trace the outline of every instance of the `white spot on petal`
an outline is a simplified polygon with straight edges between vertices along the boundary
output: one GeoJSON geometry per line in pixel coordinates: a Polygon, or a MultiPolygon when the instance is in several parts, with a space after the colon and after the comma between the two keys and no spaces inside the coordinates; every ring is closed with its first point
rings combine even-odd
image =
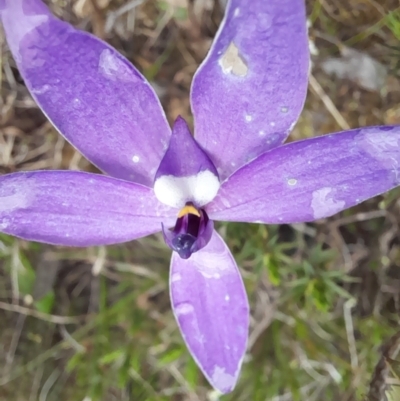
{"type": "Polygon", "coordinates": [[[229,374],[225,372],[225,368],[223,367],[216,366],[212,374],[211,380],[214,386],[221,390],[228,391],[232,389],[235,386],[237,378],[233,375],[229,374]]]}
{"type": "Polygon", "coordinates": [[[273,127],[276,125],[275,122],[270,122],[270,126],[273,127]]]}
{"type": "Polygon", "coordinates": [[[99,60],[99,72],[104,76],[112,80],[118,80],[128,82],[140,81],[140,77],[135,75],[134,71],[130,69],[126,62],[110,49],[106,49],[101,52],[99,60]]]}
{"type": "Polygon", "coordinates": [[[174,310],[176,316],[178,317],[182,315],[185,315],[190,314],[194,312],[194,308],[193,305],[190,304],[185,302],[186,303],[182,303],[176,306],[174,310]]]}
{"type": "Polygon", "coordinates": [[[262,137],[266,135],[266,132],[264,130],[260,130],[259,132],[259,136],[262,137]]]}
{"type": "MultiPolygon", "coordinates": [[[[19,209],[23,209],[28,207],[31,203],[30,199],[34,199],[36,194],[34,185],[25,185],[25,179],[26,178],[22,177],[14,183],[5,182],[0,189],[0,213],[4,215],[11,213],[19,209]]],[[[9,219],[7,215],[2,221],[2,225],[8,225],[9,219]]]]}
{"type": "Polygon", "coordinates": [[[281,112],[283,113],[287,113],[289,109],[287,108],[289,107],[284,106],[282,107],[281,108],[281,112]]]}
{"type": "Polygon", "coordinates": [[[245,117],[245,119],[247,122],[251,122],[253,119],[254,118],[250,115],[248,113],[245,117]]]}
{"type": "Polygon", "coordinates": [[[272,20],[271,16],[268,13],[262,12],[257,15],[257,22],[256,27],[257,31],[264,33],[271,29],[272,24],[272,20]]]}
{"type": "Polygon", "coordinates": [[[168,148],[168,144],[169,145],[167,141],[163,140],[161,141],[163,148],[163,149],[165,152],[168,148]]]}
{"type": "Polygon", "coordinates": [[[207,247],[203,248],[201,254],[199,258],[197,253],[192,255],[191,259],[193,267],[206,279],[213,279],[217,280],[226,275],[232,273],[231,267],[226,262],[226,250],[224,246],[222,246],[221,249],[214,249],[208,252],[207,247]]]}
{"type": "Polygon", "coordinates": [[[357,138],[358,142],[363,150],[367,152],[370,156],[381,163],[384,167],[393,171],[396,182],[399,182],[400,170],[400,137],[390,131],[383,131],[377,132],[374,130],[370,132],[363,130],[357,138]]]}
{"type": "Polygon", "coordinates": [[[181,281],[182,278],[180,273],[173,273],[171,277],[171,282],[176,282],[181,281]]]}
{"type": "Polygon", "coordinates": [[[220,197],[219,199],[226,208],[230,208],[231,205],[228,199],[223,197],[220,197]]]}
{"type": "Polygon", "coordinates": [[[159,201],[169,206],[176,208],[183,208],[187,202],[193,202],[197,207],[201,207],[209,203],[216,196],[220,186],[219,180],[215,174],[208,170],[204,170],[195,175],[184,177],[176,177],[172,175],[167,175],[159,177],[155,182],[154,187],[155,194],[159,201]]]}
{"type": "Polygon", "coordinates": [[[317,219],[330,216],[338,212],[343,209],[345,205],[345,201],[339,200],[334,199],[335,190],[329,187],[325,187],[314,191],[312,195],[311,207],[313,211],[313,215],[315,219],[317,219]]]}
{"type": "Polygon", "coordinates": [[[225,296],[225,301],[229,301],[230,299],[230,297],[227,293],[225,296]]]}
{"type": "Polygon", "coordinates": [[[235,8],[234,12],[233,16],[234,14],[234,17],[238,17],[240,13],[240,8],[238,7],[236,8],[235,8]]]}
{"type": "Polygon", "coordinates": [[[9,221],[7,218],[5,218],[0,221],[0,230],[6,230],[8,227],[10,222],[9,221]]]}
{"type": "Polygon", "coordinates": [[[32,88],[31,92],[36,95],[41,95],[47,92],[51,89],[50,85],[48,85],[46,84],[42,86],[37,88],[32,88]]]}
{"type": "Polygon", "coordinates": [[[297,184],[297,180],[293,178],[287,180],[288,185],[293,186],[295,186],[297,184]]]}
{"type": "Polygon", "coordinates": [[[225,74],[232,74],[238,76],[246,76],[248,72],[248,68],[247,64],[241,55],[240,55],[238,47],[232,42],[231,42],[226,50],[220,59],[219,58],[219,63],[222,69],[225,74]]]}
{"type": "Polygon", "coordinates": [[[132,160],[134,163],[138,163],[140,161],[140,157],[138,155],[134,155],[132,158],[132,160]]]}
{"type": "MultiPolygon", "coordinates": [[[[12,50],[17,61],[21,61],[22,59],[20,51],[20,46],[23,39],[29,34],[43,24],[48,21],[49,17],[48,15],[29,15],[29,12],[25,12],[23,8],[28,8],[23,1],[9,1],[6,8],[3,12],[4,14],[2,22],[8,34],[7,37],[10,48],[12,50]],[[19,16],[23,17],[23,21],[14,21],[7,15],[19,16]]],[[[38,64],[42,66],[43,60],[33,60],[35,66],[38,64]]],[[[37,55],[37,51],[33,48],[31,52],[37,55]]],[[[32,65],[28,66],[32,68],[32,65]]]]}

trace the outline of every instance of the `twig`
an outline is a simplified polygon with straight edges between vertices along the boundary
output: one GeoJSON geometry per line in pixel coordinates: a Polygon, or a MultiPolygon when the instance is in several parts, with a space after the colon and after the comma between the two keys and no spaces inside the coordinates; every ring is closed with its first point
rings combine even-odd
{"type": "Polygon", "coordinates": [[[309,77],[309,82],[312,90],[321,100],[324,104],[326,108],[330,113],[340,127],[344,130],[349,130],[350,128],[349,124],[348,124],[334,104],[333,102],[325,92],[321,85],[318,82],[314,76],[311,73],[309,77]]]}
{"type": "Polygon", "coordinates": [[[87,318],[87,315],[75,316],[64,316],[54,315],[48,314],[18,305],[14,305],[3,302],[0,301],[0,309],[6,310],[12,312],[19,313],[23,315],[31,316],[42,320],[57,324],[74,324],[78,323],[87,318]]]}
{"type": "Polygon", "coordinates": [[[86,348],[76,341],[66,329],[64,325],[60,325],[60,333],[65,341],[69,343],[73,349],[74,348],[76,351],[77,352],[82,353],[86,351],[86,348]]]}
{"type": "Polygon", "coordinates": [[[330,226],[335,226],[335,227],[347,224],[355,223],[356,222],[365,221],[376,218],[384,217],[388,214],[386,210],[373,210],[375,211],[365,212],[361,212],[354,215],[349,216],[338,219],[330,224],[332,225],[330,226]]]}
{"type": "Polygon", "coordinates": [[[37,400],[37,396],[39,391],[44,371],[44,367],[40,366],[36,371],[34,377],[32,387],[30,391],[29,397],[29,401],[33,401],[37,400]]]}
{"type": "Polygon", "coordinates": [[[353,322],[351,314],[351,310],[355,305],[355,300],[352,298],[345,302],[343,307],[346,332],[347,336],[350,355],[351,362],[351,366],[354,374],[357,371],[359,363],[358,362],[358,358],[356,345],[356,341],[354,335],[354,329],[353,322]]]}
{"type": "Polygon", "coordinates": [[[4,366],[3,371],[2,373],[3,377],[7,377],[9,375],[10,369],[14,360],[15,353],[17,349],[19,341],[26,318],[27,317],[23,315],[19,315],[17,321],[13,334],[10,346],[7,353],[6,358],[6,362],[4,366]]]}
{"type": "Polygon", "coordinates": [[[124,5],[115,11],[113,12],[109,12],[106,18],[105,29],[106,34],[110,33],[113,28],[118,17],[119,17],[131,10],[132,10],[143,3],[143,0],[134,0],[124,5]]]}
{"type": "Polygon", "coordinates": [[[378,362],[375,368],[370,384],[368,393],[366,397],[366,401],[385,401],[386,399],[385,393],[387,389],[387,383],[386,383],[390,369],[389,365],[388,360],[395,359],[400,350],[400,331],[395,334],[383,345],[381,357],[378,362]]]}
{"type": "Polygon", "coordinates": [[[61,374],[62,373],[58,370],[54,370],[50,375],[43,385],[39,395],[39,401],[46,401],[47,399],[48,394],[55,383],[60,376],[61,374]]]}
{"type": "Polygon", "coordinates": [[[99,6],[98,5],[96,0],[90,0],[93,10],[93,21],[92,19],[93,27],[93,32],[94,34],[102,39],[104,39],[105,30],[105,26],[103,18],[102,13],[99,6]]]}

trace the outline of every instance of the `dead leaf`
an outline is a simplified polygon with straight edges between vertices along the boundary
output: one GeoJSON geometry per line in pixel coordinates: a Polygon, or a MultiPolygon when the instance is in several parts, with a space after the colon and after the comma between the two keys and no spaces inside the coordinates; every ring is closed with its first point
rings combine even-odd
{"type": "MultiPolygon", "coordinates": [[[[87,17],[93,13],[94,12],[93,5],[91,0],[77,0],[73,7],[74,12],[78,17],[83,18],[87,17]]],[[[110,1],[111,0],[95,0],[97,5],[99,9],[104,9],[109,6],[110,1]]]]}

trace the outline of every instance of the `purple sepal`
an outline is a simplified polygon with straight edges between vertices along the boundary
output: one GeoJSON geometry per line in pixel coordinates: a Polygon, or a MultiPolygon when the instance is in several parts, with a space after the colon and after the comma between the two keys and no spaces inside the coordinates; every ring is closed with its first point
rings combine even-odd
{"type": "Polygon", "coordinates": [[[181,208],[190,201],[198,207],[201,207],[211,201],[215,196],[220,186],[218,174],[213,164],[207,155],[196,142],[191,134],[186,122],[183,118],[178,117],[174,124],[171,137],[168,148],[159,166],[154,184],[154,190],[156,195],[160,201],[172,207],[181,208]]]}
{"type": "Polygon", "coordinates": [[[175,222],[176,211],[160,203],[156,198],[152,189],[142,185],[97,174],[72,171],[37,171],[8,174],[0,177],[0,231],[28,240],[67,246],[81,246],[104,245],[129,241],[160,231],[162,222],[167,226],[172,226],[175,222]]]}
{"type": "Polygon", "coordinates": [[[173,311],[183,337],[194,359],[212,386],[224,393],[230,392],[234,387],[239,376],[241,366],[247,345],[249,322],[249,307],[246,293],[241,276],[233,257],[222,238],[214,231],[211,240],[207,246],[192,255],[190,259],[184,260],[176,253],[172,255],[170,275],[170,294],[173,311]]]}
{"type": "Polygon", "coordinates": [[[205,211],[201,209],[197,211],[199,215],[190,212],[185,214],[177,219],[175,226],[172,230],[167,229],[163,224],[162,228],[166,244],[173,250],[178,253],[181,258],[188,259],[194,253],[205,247],[210,241],[213,231],[213,221],[209,219],[205,211]]]}
{"type": "Polygon", "coordinates": [[[156,179],[165,175],[171,175],[175,177],[186,177],[195,175],[202,171],[207,170],[211,172],[218,177],[217,171],[207,154],[203,151],[194,139],[186,122],[182,117],[178,117],[173,126],[171,138],[166,152],[161,161],[155,177],[156,179]]]}
{"type": "Polygon", "coordinates": [[[223,183],[216,198],[205,208],[211,219],[216,220],[269,223],[273,224],[306,222],[330,216],[400,185],[400,126],[379,126],[356,129],[291,143],[265,153],[236,172],[223,183]]]}
{"type": "Polygon", "coordinates": [[[192,84],[191,101],[195,125],[195,139],[209,155],[217,168],[222,180],[246,163],[266,151],[281,144],[286,138],[301,112],[306,97],[309,66],[309,56],[305,6],[305,0],[272,0],[252,1],[250,6],[249,0],[231,0],[225,12],[225,17],[208,55],[196,73],[192,84]]]}
{"type": "Polygon", "coordinates": [[[109,45],[90,34],[77,30],[69,24],[54,17],[40,0],[7,0],[1,13],[1,17],[7,41],[26,85],[39,106],[61,134],[95,165],[111,176],[137,182],[152,187],[155,174],[168,143],[170,135],[170,129],[159,101],[152,88],[142,75],[121,55],[109,45]]]}

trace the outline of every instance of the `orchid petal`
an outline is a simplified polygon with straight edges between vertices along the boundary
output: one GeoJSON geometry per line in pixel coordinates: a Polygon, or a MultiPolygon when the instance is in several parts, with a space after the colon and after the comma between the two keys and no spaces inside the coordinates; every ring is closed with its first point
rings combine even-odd
{"type": "Polygon", "coordinates": [[[281,144],[285,139],[301,113],[306,96],[309,61],[308,43],[304,0],[275,0],[253,1],[250,7],[248,0],[231,0],[225,12],[225,17],[209,54],[195,75],[192,86],[191,99],[193,112],[195,119],[195,138],[208,153],[218,169],[221,179],[224,179],[244,164],[266,151],[281,144]]]}
{"type": "Polygon", "coordinates": [[[270,223],[290,223],[305,222],[327,217],[389,190],[400,184],[400,126],[383,126],[356,129],[291,143],[265,153],[236,172],[222,185],[218,195],[212,203],[207,206],[206,210],[211,219],[234,221],[270,223]]]}
{"type": "Polygon", "coordinates": [[[212,238],[207,246],[186,260],[180,258],[178,254],[174,252],[172,256],[170,276],[170,288],[172,308],[183,337],[194,359],[212,386],[224,393],[231,391],[235,385],[238,378],[247,343],[249,320],[249,309],[247,297],[241,276],[232,255],[222,238],[214,231],[212,238]]]}
{"type": "Polygon", "coordinates": [[[187,202],[192,202],[198,207],[203,206],[211,201],[217,193],[220,186],[218,174],[213,164],[207,155],[199,146],[194,139],[184,119],[179,117],[176,121],[173,128],[169,145],[156,174],[156,179],[154,185],[154,190],[157,197],[160,201],[170,206],[178,208],[184,207],[187,202]]]}
{"type": "Polygon", "coordinates": [[[0,15],[9,45],[27,87],[38,104],[57,129],[86,157],[94,164],[109,175],[152,186],[155,173],[163,155],[170,136],[170,129],[156,95],[147,81],[131,64],[114,49],[102,41],[88,33],[77,30],[70,25],[55,18],[40,0],[6,0],[0,15]]]}
{"type": "Polygon", "coordinates": [[[170,226],[174,224],[176,211],[158,202],[152,189],[142,185],[95,174],[70,171],[38,171],[8,174],[0,177],[0,231],[28,240],[60,245],[79,246],[104,245],[129,241],[161,230],[161,223],[170,226]]]}

